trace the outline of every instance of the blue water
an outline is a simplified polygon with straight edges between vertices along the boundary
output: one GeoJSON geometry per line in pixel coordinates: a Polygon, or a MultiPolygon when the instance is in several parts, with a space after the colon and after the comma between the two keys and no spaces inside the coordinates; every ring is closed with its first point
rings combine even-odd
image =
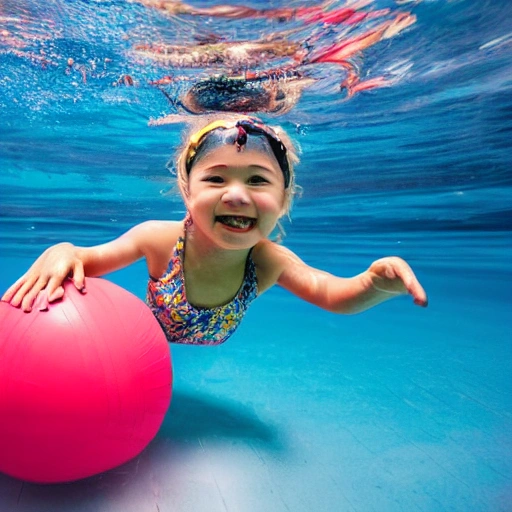
{"type": "MultiPolygon", "coordinates": [[[[35,486],[0,475],[0,511],[282,511],[503,511],[512,510],[512,338],[511,334],[512,236],[512,9],[508,0],[482,2],[375,2],[374,7],[412,11],[418,22],[399,35],[369,48],[357,61],[365,77],[395,76],[394,86],[371,90],[347,99],[337,90],[341,71],[329,65],[314,72],[321,78],[288,114],[271,120],[284,126],[303,149],[297,179],[303,190],[286,225],[285,243],[310,264],[346,277],[363,271],[374,259],[395,253],[410,262],[430,296],[429,309],[417,309],[404,297],[358,316],[340,317],[320,311],[275,288],[256,301],[239,332],[226,345],[214,348],[172,347],[175,377],[173,403],[157,439],[140,457],[115,471],[66,486],[35,486]]],[[[166,97],[146,82],[166,74],[161,68],[137,61],[130,53],[131,42],[166,36],[186,39],[193,30],[226,31],[227,37],[252,37],[264,30],[283,28],[260,21],[240,22],[168,19],[139,5],[118,1],[36,2],[7,0],[0,7],[1,30],[0,67],[0,290],[4,290],[47,246],[65,239],[84,246],[109,240],[144,219],[178,219],[185,211],[165,165],[180,139],[181,125],[148,127],[148,120],[170,112],[166,97]],[[112,86],[123,73],[135,77],[136,87],[112,86]],[[70,56],[77,65],[67,73],[70,56]]],[[[144,293],[146,272],[142,262],[109,277],[141,297],[144,293]]]]}

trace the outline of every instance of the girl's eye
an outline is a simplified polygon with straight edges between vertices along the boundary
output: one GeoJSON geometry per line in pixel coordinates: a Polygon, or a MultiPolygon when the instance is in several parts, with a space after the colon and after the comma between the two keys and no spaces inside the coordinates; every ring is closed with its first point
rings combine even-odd
{"type": "Polygon", "coordinates": [[[258,185],[268,183],[268,180],[265,178],[259,175],[253,175],[255,176],[251,176],[248,183],[258,185]]]}
{"type": "Polygon", "coordinates": [[[220,176],[206,176],[203,181],[209,182],[212,183],[223,183],[224,181],[222,177],[220,176]]]}

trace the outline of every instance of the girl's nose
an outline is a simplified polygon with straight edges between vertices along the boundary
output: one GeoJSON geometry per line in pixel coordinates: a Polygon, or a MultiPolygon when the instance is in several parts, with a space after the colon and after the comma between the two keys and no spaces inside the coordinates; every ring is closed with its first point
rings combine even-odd
{"type": "Polygon", "coordinates": [[[250,200],[248,193],[245,186],[242,184],[234,183],[229,185],[222,196],[222,200],[235,206],[249,204],[250,200]]]}

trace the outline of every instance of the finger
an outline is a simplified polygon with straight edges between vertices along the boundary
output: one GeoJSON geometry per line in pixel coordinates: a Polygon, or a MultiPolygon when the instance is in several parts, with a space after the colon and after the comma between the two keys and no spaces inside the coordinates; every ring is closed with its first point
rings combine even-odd
{"type": "Polygon", "coordinates": [[[421,285],[413,272],[409,267],[402,272],[400,276],[408,293],[413,297],[415,304],[421,306],[426,307],[428,303],[427,295],[424,289],[421,285]]]}
{"type": "MultiPolygon", "coordinates": [[[[25,312],[31,312],[33,307],[34,302],[40,291],[44,289],[46,285],[46,280],[40,277],[32,286],[30,289],[25,292],[20,302],[21,309],[25,312]]],[[[23,291],[23,287],[20,291],[23,291]]]]}
{"type": "Polygon", "coordinates": [[[82,293],[86,293],[85,280],[85,274],[83,264],[80,260],[75,263],[73,270],[73,281],[76,288],[82,293]]]}
{"type": "Polygon", "coordinates": [[[56,300],[61,299],[64,294],[64,290],[62,284],[65,279],[66,278],[62,276],[57,275],[51,277],[48,282],[46,286],[47,296],[50,303],[56,300]]]}
{"type": "Polygon", "coordinates": [[[37,295],[35,299],[33,304],[33,308],[39,311],[47,311],[49,308],[49,304],[47,290],[43,288],[37,295]]]}
{"type": "Polygon", "coordinates": [[[47,294],[49,304],[50,303],[54,302],[63,298],[65,291],[64,292],[64,288],[61,284],[61,286],[59,286],[54,290],[50,293],[48,292],[47,294]]]}
{"type": "Polygon", "coordinates": [[[428,297],[424,289],[418,284],[412,292],[410,292],[414,299],[414,304],[415,304],[422,307],[427,307],[428,305],[428,297]]]}
{"type": "Polygon", "coordinates": [[[428,298],[425,294],[425,297],[421,299],[419,298],[414,299],[414,304],[419,306],[422,307],[427,307],[428,305],[428,298]]]}
{"type": "Polygon", "coordinates": [[[22,276],[6,290],[4,294],[1,299],[1,301],[7,302],[11,302],[11,301],[14,296],[25,282],[25,276],[22,276]]]}
{"type": "Polygon", "coordinates": [[[385,266],[385,271],[384,273],[385,277],[391,280],[398,278],[396,277],[401,277],[400,274],[401,273],[399,267],[398,269],[392,264],[385,266]]]}
{"type": "MultiPolygon", "coordinates": [[[[20,307],[23,301],[26,296],[32,289],[38,281],[37,275],[32,277],[28,277],[17,290],[13,297],[11,299],[10,304],[15,307],[20,307]]],[[[32,300],[38,292],[43,286],[41,288],[37,289],[33,295],[32,300]]]]}

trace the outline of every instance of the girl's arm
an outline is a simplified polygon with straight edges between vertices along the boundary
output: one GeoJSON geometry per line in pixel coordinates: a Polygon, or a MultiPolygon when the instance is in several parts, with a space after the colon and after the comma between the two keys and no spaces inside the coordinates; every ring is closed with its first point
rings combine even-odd
{"type": "Polygon", "coordinates": [[[107,243],[91,247],[80,247],[67,243],[61,243],[49,248],[39,257],[25,274],[21,277],[6,291],[1,300],[29,312],[35,304],[40,310],[47,309],[49,303],[62,298],[64,291],[62,284],[69,276],[78,290],[85,292],[85,276],[100,276],[127,266],[145,256],[149,263],[163,260],[167,257],[166,250],[178,236],[181,223],[170,223],[155,221],[148,221],[136,226],[118,238],[107,243]]]}
{"type": "Polygon", "coordinates": [[[337,313],[354,314],[370,308],[395,296],[409,294],[413,297],[415,305],[427,306],[427,296],[410,267],[405,261],[397,257],[390,257],[377,260],[364,272],[352,278],[341,278],[309,266],[290,250],[271,242],[266,242],[258,247],[257,255],[262,272],[262,291],[276,282],[301,298],[324,309],[337,313]]]}

